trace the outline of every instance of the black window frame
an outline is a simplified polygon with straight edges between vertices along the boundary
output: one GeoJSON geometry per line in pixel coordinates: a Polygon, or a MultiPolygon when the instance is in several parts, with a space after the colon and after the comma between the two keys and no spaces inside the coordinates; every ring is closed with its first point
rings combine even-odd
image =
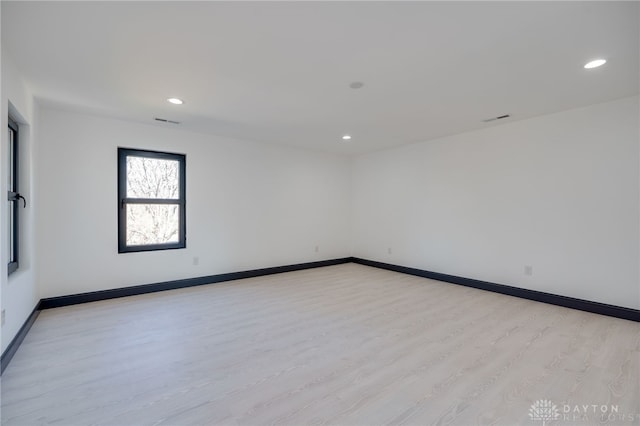
{"type": "Polygon", "coordinates": [[[8,262],[8,275],[10,275],[19,269],[20,247],[20,239],[19,226],[20,222],[19,213],[19,201],[22,199],[26,208],[26,202],[19,192],[19,146],[20,148],[19,124],[9,116],[8,121],[8,140],[10,155],[9,161],[10,161],[9,167],[11,168],[11,185],[8,189],[8,201],[12,204],[8,207],[12,212],[11,219],[7,218],[10,222],[10,237],[11,245],[8,262]]]}
{"type": "Polygon", "coordinates": [[[124,253],[179,249],[186,248],[186,155],[174,153],[119,147],[118,152],[118,253],[124,253]],[[126,245],[126,239],[127,221],[126,210],[127,204],[179,204],[179,235],[178,242],[159,244],[135,245],[126,245]],[[178,161],[179,165],[179,199],[142,198],[127,198],[127,166],[126,161],[129,156],[178,161]]]}

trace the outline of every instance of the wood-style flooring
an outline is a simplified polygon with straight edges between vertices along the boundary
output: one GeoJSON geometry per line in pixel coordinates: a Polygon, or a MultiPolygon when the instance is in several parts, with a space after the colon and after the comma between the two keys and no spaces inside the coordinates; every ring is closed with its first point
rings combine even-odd
{"type": "Polygon", "coordinates": [[[42,312],[3,375],[1,383],[1,425],[305,425],[543,425],[542,419],[531,419],[530,407],[539,400],[549,400],[556,405],[558,419],[545,421],[545,425],[640,425],[640,324],[355,264],[340,265],[47,310],[42,312]]]}

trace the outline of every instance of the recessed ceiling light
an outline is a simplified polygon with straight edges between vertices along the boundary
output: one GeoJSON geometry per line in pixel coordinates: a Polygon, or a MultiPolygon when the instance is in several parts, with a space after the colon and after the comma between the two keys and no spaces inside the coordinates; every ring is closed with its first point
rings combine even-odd
{"type": "Polygon", "coordinates": [[[180,105],[182,105],[184,103],[183,100],[182,100],[178,98],[168,98],[167,101],[173,104],[180,105]]]}
{"type": "Polygon", "coordinates": [[[350,140],[352,137],[349,135],[343,135],[342,138],[344,140],[350,140]]]}
{"type": "Polygon", "coordinates": [[[607,61],[604,59],[595,59],[597,60],[593,60],[584,65],[585,70],[586,69],[590,69],[598,67],[604,65],[607,61]]]}

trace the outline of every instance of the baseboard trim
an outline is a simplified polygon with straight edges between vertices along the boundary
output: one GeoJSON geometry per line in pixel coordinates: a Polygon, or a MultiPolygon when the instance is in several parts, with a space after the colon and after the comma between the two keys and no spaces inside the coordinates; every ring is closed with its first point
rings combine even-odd
{"type": "Polygon", "coordinates": [[[33,310],[23,325],[2,354],[0,360],[0,375],[3,373],[18,349],[40,313],[40,303],[38,303],[33,310]]]}
{"type": "Polygon", "coordinates": [[[169,290],[269,275],[348,263],[354,263],[436,280],[475,288],[560,306],[633,321],[640,322],[640,310],[622,307],[515,287],[408,267],[353,257],[335,259],[251,270],[171,281],[85,293],[41,299],[11,342],[1,356],[0,363],[0,375],[5,370],[38,316],[41,310],[97,301],[169,290]]]}
{"type": "Polygon", "coordinates": [[[354,257],[352,261],[359,264],[441,281],[489,291],[536,301],[565,307],[633,321],[640,322],[640,310],[612,305],[548,293],[506,285],[450,275],[414,268],[391,264],[354,257]]]}
{"type": "Polygon", "coordinates": [[[84,303],[144,294],[149,293],[217,283],[281,273],[341,264],[353,262],[351,257],[297,264],[243,271],[170,281],[113,289],[47,298],[40,300],[40,309],[48,309],[84,303]]]}
{"type": "Polygon", "coordinates": [[[222,282],[269,275],[348,263],[354,260],[350,257],[296,264],[251,270],[163,282],[136,286],[76,294],[41,299],[9,345],[1,356],[1,363],[0,375],[3,373],[38,316],[41,310],[97,301],[143,294],[222,282]]]}

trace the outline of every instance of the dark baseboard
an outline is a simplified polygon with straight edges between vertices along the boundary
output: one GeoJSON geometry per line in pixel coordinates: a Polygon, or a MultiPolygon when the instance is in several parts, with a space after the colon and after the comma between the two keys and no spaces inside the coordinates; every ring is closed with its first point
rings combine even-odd
{"type": "Polygon", "coordinates": [[[352,257],[342,258],[298,264],[236,272],[178,280],[142,285],[106,290],[76,294],[42,299],[40,302],[40,309],[48,309],[84,303],[143,294],[223,282],[301,270],[347,263],[352,262],[352,257]]]}
{"type": "Polygon", "coordinates": [[[0,374],[2,374],[23,341],[39,314],[40,310],[39,302],[33,310],[23,325],[8,346],[1,356],[0,363],[0,374]]]}
{"type": "Polygon", "coordinates": [[[612,305],[548,293],[532,290],[450,275],[414,268],[357,258],[353,257],[352,261],[356,263],[402,273],[475,288],[536,301],[594,313],[633,321],[640,322],[640,310],[612,305]]]}
{"type": "Polygon", "coordinates": [[[480,289],[551,304],[619,318],[633,321],[640,322],[640,310],[611,305],[499,284],[396,265],[352,257],[274,267],[156,283],[115,289],[41,299],[7,348],[2,354],[0,362],[2,374],[14,355],[38,316],[40,310],[110,299],[222,282],[335,265],[353,262],[364,265],[441,281],[480,289]]]}
{"type": "Polygon", "coordinates": [[[77,294],[41,299],[7,348],[1,356],[1,366],[0,375],[4,371],[35,321],[41,310],[116,298],[202,285],[288,272],[341,264],[353,262],[353,257],[343,258],[274,267],[200,277],[114,289],[77,294]]]}

